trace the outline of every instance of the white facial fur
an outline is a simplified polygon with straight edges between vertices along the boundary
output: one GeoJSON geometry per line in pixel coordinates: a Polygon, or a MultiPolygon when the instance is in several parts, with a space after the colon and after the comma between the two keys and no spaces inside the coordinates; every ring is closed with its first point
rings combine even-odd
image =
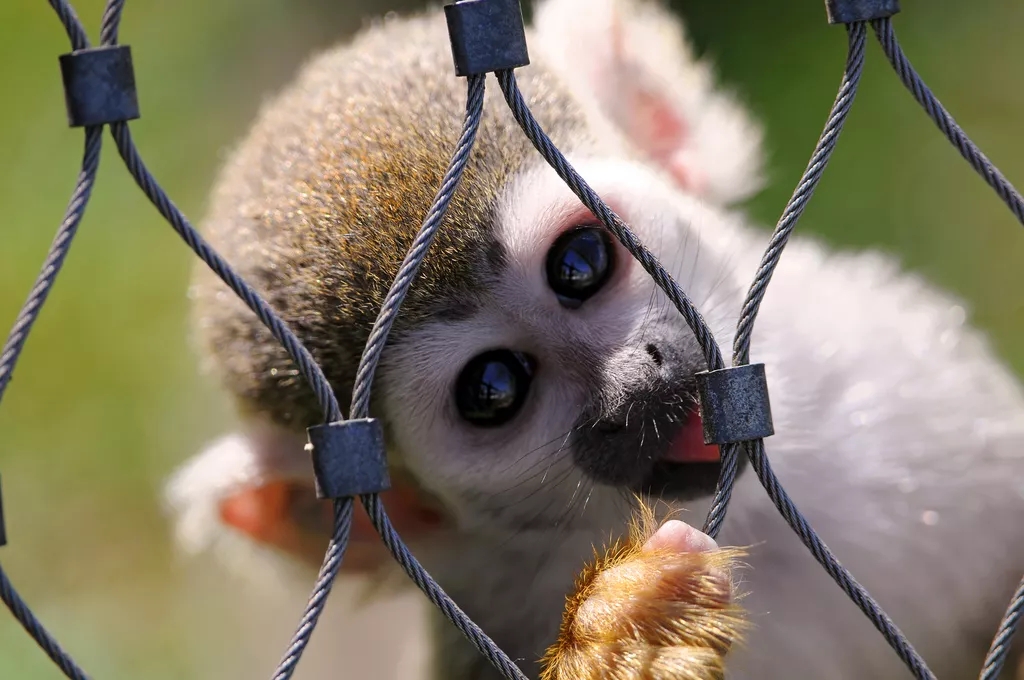
{"type": "MultiPolygon", "coordinates": [[[[584,525],[607,526],[612,513],[621,513],[622,494],[595,486],[571,465],[572,431],[589,395],[598,390],[614,395],[651,362],[643,349],[645,333],[652,327],[666,327],[687,334],[684,322],[648,274],[620,244],[615,244],[615,271],[605,287],[577,310],[561,307],[546,279],[545,261],[552,242],[568,228],[597,221],[539,157],[537,163],[511,181],[499,205],[495,231],[507,254],[507,269],[479,312],[466,320],[437,322],[411,332],[388,351],[378,375],[385,417],[391,424],[394,444],[418,479],[457,510],[462,522],[493,521],[490,512],[505,516],[509,523],[549,521],[568,514],[584,525]],[[480,428],[461,420],[454,405],[453,388],[459,372],[472,357],[497,347],[529,352],[540,364],[521,413],[511,422],[498,428],[480,428]]],[[[708,315],[710,327],[725,332],[739,305],[741,290],[728,244],[736,240],[730,219],[670,186],[661,173],[645,165],[614,157],[578,157],[570,160],[708,315]]]]}

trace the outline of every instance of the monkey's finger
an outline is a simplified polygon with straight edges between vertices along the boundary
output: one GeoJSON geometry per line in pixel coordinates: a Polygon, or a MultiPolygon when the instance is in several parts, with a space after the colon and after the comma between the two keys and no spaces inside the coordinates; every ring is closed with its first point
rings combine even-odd
{"type": "Polygon", "coordinates": [[[706,552],[717,549],[717,544],[711,537],[695,528],[679,520],[669,520],[662,525],[653,536],[648,539],[644,545],[644,550],[669,550],[683,553],[706,552]]]}

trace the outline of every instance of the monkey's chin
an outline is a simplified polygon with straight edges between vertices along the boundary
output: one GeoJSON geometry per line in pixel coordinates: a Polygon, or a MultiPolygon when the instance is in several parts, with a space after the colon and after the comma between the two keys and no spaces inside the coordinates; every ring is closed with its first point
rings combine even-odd
{"type": "Polygon", "coordinates": [[[720,453],[717,446],[704,444],[701,419],[695,414],[686,420],[673,439],[665,454],[653,467],[642,483],[640,491],[647,495],[676,500],[692,500],[709,495],[714,492],[721,469],[720,453]]]}
{"type": "Polygon", "coordinates": [[[641,483],[639,491],[644,495],[668,500],[688,501],[710,496],[715,490],[721,469],[721,462],[679,462],[661,461],[654,465],[651,471],[641,483]]]}

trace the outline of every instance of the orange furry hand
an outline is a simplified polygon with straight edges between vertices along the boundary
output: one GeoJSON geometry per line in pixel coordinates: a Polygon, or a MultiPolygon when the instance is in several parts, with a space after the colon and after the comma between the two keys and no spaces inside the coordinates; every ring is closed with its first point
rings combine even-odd
{"type": "Polygon", "coordinates": [[[725,671],[725,656],[744,628],[742,610],[734,600],[731,572],[740,550],[719,549],[712,538],[679,521],[668,521],[656,531],[652,512],[644,509],[640,523],[635,524],[628,540],[617,542],[582,572],[568,601],[558,642],[546,653],[541,680],[721,680],[725,671]]]}

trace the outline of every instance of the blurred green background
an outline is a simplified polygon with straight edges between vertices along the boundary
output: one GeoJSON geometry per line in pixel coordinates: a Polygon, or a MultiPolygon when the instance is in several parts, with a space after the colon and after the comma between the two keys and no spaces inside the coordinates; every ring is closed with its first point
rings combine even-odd
{"type": "MultiPolygon", "coordinates": [[[[0,558],[37,612],[95,678],[239,678],[233,662],[245,649],[246,604],[210,574],[196,579],[174,555],[158,502],[160,485],[174,467],[224,428],[230,412],[213,386],[200,379],[185,339],[186,285],[192,257],[131,182],[108,137],[96,191],[64,273],[34,333],[0,412],[0,465],[10,541],[0,558]]],[[[1024,231],[917,108],[872,43],[862,89],[837,154],[800,227],[840,246],[884,248],[969,302],[976,323],[991,333],[1000,353],[1019,371],[1024,369],[1024,298],[1020,291],[1024,231]]],[[[239,137],[264,96],[278,87],[309,52],[351,33],[363,16],[399,5],[362,0],[178,0],[174,3],[128,3],[121,38],[133,46],[143,118],[132,127],[148,165],[185,213],[198,221],[209,185],[226,148],[239,137]]],[[[44,0],[0,2],[0,318],[4,333],[18,311],[65,208],[80,162],[83,134],[66,126],[57,59],[69,44],[58,21],[44,0]]],[[[767,126],[771,187],[749,205],[753,215],[766,225],[773,224],[806,163],[838,84],[845,53],[845,31],[826,25],[821,1],[794,2],[678,0],[697,44],[716,59],[725,80],[738,89],[767,126]]],[[[1024,186],[1024,40],[1024,4],[1009,0],[906,0],[895,25],[913,62],[962,125],[1011,179],[1024,186]]],[[[59,677],[6,612],[0,614],[0,676],[28,679],[59,677]]],[[[91,29],[98,29],[101,0],[80,0],[75,7],[91,29]]],[[[255,656],[267,671],[286,641],[255,656]]]]}

